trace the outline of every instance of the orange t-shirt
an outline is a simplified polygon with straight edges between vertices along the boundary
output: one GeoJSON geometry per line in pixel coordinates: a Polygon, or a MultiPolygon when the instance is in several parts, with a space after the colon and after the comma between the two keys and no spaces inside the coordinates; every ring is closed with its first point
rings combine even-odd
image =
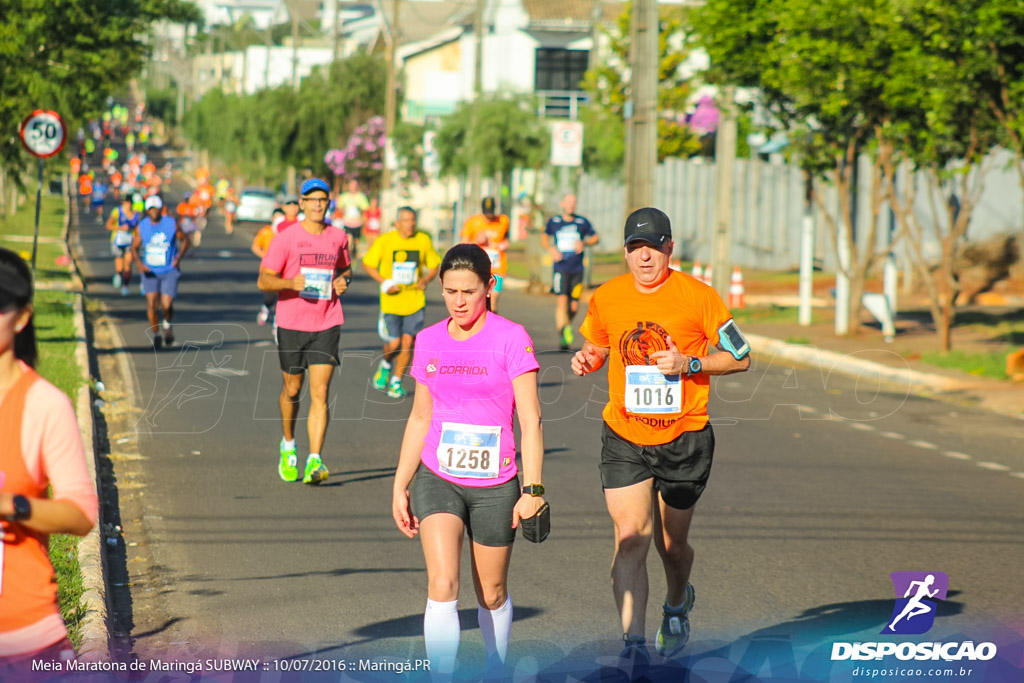
{"type": "MultiPolygon", "coordinates": [[[[611,429],[625,439],[640,445],[660,445],[678,438],[683,432],[702,430],[708,421],[707,408],[710,380],[708,375],[681,376],[681,395],[678,399],[679,410],[673,413],[631,412],[627,410],[627,366],[656,364],[649,354],[669,348],[666,337],[670,337],[681,353],[694,356],[706,356],[710,347],[718,344],[718,328],[733,317],[715,290],[686,274],[671,271],[668,280],[655,292],[645,293],[636,289],[632,274],[620,275],[595,290],[580,331],[587,340],[600,347],[609,348],[608,371],[610,399],[603,412],[603,417],[611,429]]],[[[642,388],[635,386],[632,391],[643,392],[642,388]]]]}
{"type": "Polygon", "coordinates": [[[80,172],[82,163],[78,157],[73,157],[70,162],[70,168],[72,174],[77,174],[80,172]]]}
{"type": "Polygon", "coordinates": [[[497,215],[495,221],[489,221],[482,213],[470,217],[465,221],[462,232],[462,240],[466,243],[478,244],[486,250],[491,258],[492,266],[492,274],[504,276],[507,272],[507,257],[504,247],[499,248],[500,244],[508,239],[509,225],[509,218],[505,215],[497,215]]]}
{"type": "Polygon", "coordinates": [[[265,254],[271,242],[276,234],[271,225],[267,225],[259,230],[253,241],[253,246],[257,248],[265,254]]]}

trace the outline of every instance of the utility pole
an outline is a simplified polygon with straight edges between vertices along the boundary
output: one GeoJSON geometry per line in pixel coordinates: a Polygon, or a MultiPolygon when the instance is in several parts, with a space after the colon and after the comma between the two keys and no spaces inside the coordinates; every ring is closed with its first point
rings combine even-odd
{"type": "Polygon", "coordinates": [[[382,191],[390,190],[392,182],[391,177],[391,171],[388,164],[387,151],[393,148],[393,135],[396,113],[397,67],[399,35],[399,22],[400,0],[392,0],[392,14],[390,24],[387,25],[387,42],[386,46],[387,68],[387,83],[385,107],[385,135],[386,145],[384,153],[385,157],[381,186],[382,191]]]}
{"type": "Polygon", "coordinates": [[[266,60],[264,72],[264,88],[269,90],[270,84],[270,70],[272,46],[272,21],[268,19],[268,21],[265,33],[266,49],[266,60]]]}
{"type": "Polygon", "coordinates": [[[338,0],[326,0],[324,4],[324,11],[331,17],[332,39],[332,63],[337,61],[339,56],[339,45],[340,35],[338,23],[339,8],[339,4],[338,0]]]}
{"type": "Polygon", "coordinates": [[[712,286],[724,300],[728,300],[728,289],[730,281],[731,261],[730,255],[731,243],[732,212],[734,189],[734,171],[736,158],[737,124],[735,113],[735,86],[725,86],[722,91],[722,101],[720,107],[720,121],[716,137],[716,168],[717,172],[716,213],[716,225],[712,247],[712,286]]]}
{"type": "MultiPolygon", "coordinates": [[[[483,50],[484,28],[484,13],[486,0],[476,0],[474,12],[474,35],[475,39],[474,52],[474,97],[476,104],[480,101],[483,89],[483,50]]],[[[469,186],[468,209],[463,210],[466,215],[478,211],[481,204],[481,189],[482,177],[481,168],[479,162],[473,162],[469,169],[469,186]]],[[[471,129],[476,127],[476,117],[475,112],[471,122],[471,129]]]]}
{"type": "Polygon", "coordinates": [[[298,55],[299,35],[299,19],[294,8],[288,6],[288,10],[292,25],[292,41],[293,45],[292,74],[293,89],[297,92],[299,89],[298,65],[299,59],[298,55]]]}
{"type": "Polygon", "coordinates": [[[630,98],[626,105],[626,215],[641,207],[651,206],[654,201],[654,173],[657,162],[657,99],[659,27],[657,6],[655,0],[635,0],[632,11],[630,41],[630,61],[631,67],[630,98]]]}

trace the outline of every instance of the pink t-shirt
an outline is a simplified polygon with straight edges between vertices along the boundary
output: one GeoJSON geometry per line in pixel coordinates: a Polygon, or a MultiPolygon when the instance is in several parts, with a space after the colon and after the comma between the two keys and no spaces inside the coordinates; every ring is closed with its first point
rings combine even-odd
{"type": "Polygon", "coordinates": [[[517,475],[513,421],[515,402],[512,380],[525,373],[539,370],[531,339],[524,327],[493,313],[489,313],[481,330],[469,339],[455,341],[448,332],[449,317],[417,334],[411,373],[416,381],[428,389],[434,403],[431,423],[421,455],[422,463],[440,477],[457,484],[470,487],[488,487],[504,484],[517,475]]]}
{"type": "Polygon", "coordinates": [[[294,278],[301,271],[306,277],[306,286],[302,293],[289,289],[279,291],[276,318],[279,328],[308,332],[319,332],[343,324],[344,320],[341,303],[334,291],[332,283],[338,272],[349,267],[348,237],[344,230],[328,225],[320,235],[312,235],[298,223],[279,233],[271,243],[261,265],[279,274],[284,279],[294,278]]]}

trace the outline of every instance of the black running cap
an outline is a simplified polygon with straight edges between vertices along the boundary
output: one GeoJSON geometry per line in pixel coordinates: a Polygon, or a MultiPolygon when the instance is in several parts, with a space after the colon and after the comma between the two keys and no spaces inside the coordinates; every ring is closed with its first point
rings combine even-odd
{"type": "Polygon", "coordinates": [[[624,228],[624,240],[626,244],[636,241],[644,241],[659,247],[672,239],[671,224],[669,217],[661,210],[651,207],[645,207],[637,210],[630,214],[626,221],[624,228]]]}

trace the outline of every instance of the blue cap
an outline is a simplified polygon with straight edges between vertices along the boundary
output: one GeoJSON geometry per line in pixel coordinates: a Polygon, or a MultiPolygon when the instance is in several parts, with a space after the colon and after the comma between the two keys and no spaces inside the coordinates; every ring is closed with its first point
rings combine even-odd
{"type": "Polygon", "coordinates": [[[315,191],[322,191],[329,195],[330,193],[330,189],[327,183],[323,180],[319,178],[311,178],[303,183],[300,190],[300,195],[304,196],[315,191]]]}

